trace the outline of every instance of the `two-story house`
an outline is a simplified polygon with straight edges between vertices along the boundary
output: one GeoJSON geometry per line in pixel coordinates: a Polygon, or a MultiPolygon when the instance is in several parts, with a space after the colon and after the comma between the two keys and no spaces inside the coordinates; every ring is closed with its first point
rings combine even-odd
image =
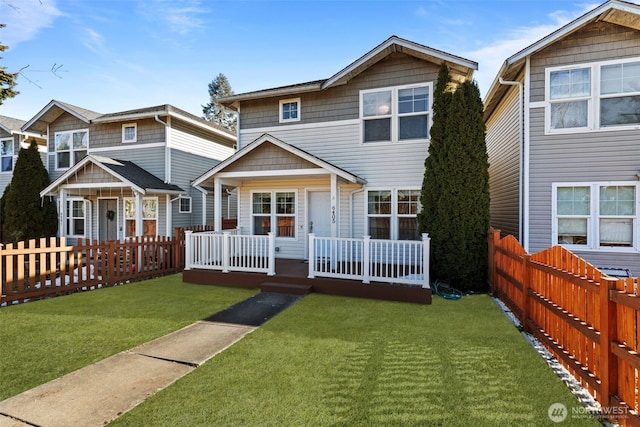
{"type": "Polygon", "coordinates": [[[506,59],[485,98],[485,117],[487,125],[487,147],[490,164],[491,224],[506,234],[514,234],[528,252],[536,252],[554,245],[562,245],[597,266],[630,269],[635,276],[640,274],[639,192],[640,158],[640,6],[619,0],[610,0],[506,59]]]}
{"type": "Polygon", "coordinates": [[[441,63],[448,64],[453,80],[460,82],[471,78],[478,66],[475,62],[404,39],[392,36],[329,78],[230,96],[219,101],[239,113],[238,151],[194,181],[194,186],[215,194],[215,225],[220,230],[223,213],[220,201],[226,191],[238,192],[238,225],[243,233],[256,235],[275,234],[276,257],[301,260],[309,257],[308,234],[345,238],[369,236],[373,239],[418,240],[417,216],[425,162],[428,152],[434,86],[441,63]]]}
{"type": "Polygon", "coordinates": [[[20,119],[0,115],[0,195],[3,193],[6,187],[12,180],[14,167],[21,148],[28,148],[28,144],[31,140],[35,140],[38,146],[44,161],[46,149],[46,140],[39,135],[23,131],[22,128],[26,122],[20,119]]]}
{"type": "MultiPolygon", "coordinates": [[[[59,235],[71,238],[86,238],[104,240],[122,239],[133,236],[173,236],[175,228],[213,222],[206,215],[206,205],[214,203],[212,194],[192,187],[191,181],[215,164],[225,159],[235,152],[236,136],[225,129],[170,105],[163,105],[108,114],[98,113],[62,102],[53,100],[21,127],[23,131],[42,135],[47,141],[47,167],[52,183],[40,193],[42,197],[53,196],[59,200],[59,235]]],[[[225,194],[220,201],[226,204],[228,198],[225,194]]]]}

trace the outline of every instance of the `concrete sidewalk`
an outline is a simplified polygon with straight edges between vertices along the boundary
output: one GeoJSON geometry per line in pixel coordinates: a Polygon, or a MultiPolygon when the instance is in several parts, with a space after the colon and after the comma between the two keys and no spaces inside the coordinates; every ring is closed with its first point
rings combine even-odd
{"type": "Polygon", "coordinates": [[[103,426],[142,402],[151,395],[163,389],[190,372],[255,329],[254,326],[205,321],[200,321],[175,332],[116,355],[0,402],[0,427],[20,427],[39,426],[44,427],[103,426]]]}

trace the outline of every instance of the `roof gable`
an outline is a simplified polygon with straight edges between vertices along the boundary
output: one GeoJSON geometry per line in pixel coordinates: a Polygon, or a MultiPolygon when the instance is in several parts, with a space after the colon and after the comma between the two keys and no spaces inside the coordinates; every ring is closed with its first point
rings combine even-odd
{"type": "Polygon", "coordinates": [[[47,131],[47,126],[58,118],[65,112],[70,114],[82,121],[88,124],[94,119],[100,116],[102,114],[96,112],[56,100],[52,100],[32,118],[22,126],[22,131],[29,131],[41,134],[45,134],[47,131]]]}

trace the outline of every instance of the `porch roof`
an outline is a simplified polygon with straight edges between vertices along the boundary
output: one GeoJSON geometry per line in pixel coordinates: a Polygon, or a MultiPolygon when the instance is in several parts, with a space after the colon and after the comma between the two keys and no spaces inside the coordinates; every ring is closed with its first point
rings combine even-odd
{"type": "Polygon", "coordinates": [[[60,187],[73,188],[86,188],[90,187],[101,188],[109,186],[109,184],[103,182],[99,183],[91,182],[81,183],[81,179],[76,179],[76,183],[70,183],[71,177],[77,177],[78,173],[86,169],[88,165],[94,165],[103,171],[112,176],[120,183],[114,186],[123,187],[129,187],[134,191],[143,194],[155,193],[172,194],[186,193],[183,189],[176,185],[163,182],[162,180],[134,163],[129,161],[113,159],[106,157],[92,155],[88,155],[68,170],[43,190],[41,191],[40,196],[51,195],[58,194],[60,187]]]}
{"type": "Polygon", "coordinates": [[[233,172],[232,177],[237,179],[248,178],[259,178],[269,177],[273,178],[312,175],[318,175],[318,173],[323,171],[327,174],[335,174],[339,177],[349,182],[360,184],[366,184],[366,180],[362,178],[281,140],[269,134],[266,133],[261,136],[232,155],[193,181],[192,185],[196,187],[201,185],[215,176],[223,173],[234,164],[238,162],[252,152],[265,144],[270,143],[291,154],[313,165],[315,169],[292,169],[233,172]]]}

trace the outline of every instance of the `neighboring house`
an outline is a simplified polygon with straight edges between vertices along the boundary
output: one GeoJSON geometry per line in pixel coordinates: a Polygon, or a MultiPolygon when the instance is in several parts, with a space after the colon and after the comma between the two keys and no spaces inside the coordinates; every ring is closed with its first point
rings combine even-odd
{"type": "Polygon", "coordinates": [[[213,203],[212,194],[198,191],[191,186],[191,181],[215,164],[226,158],[235,151],[236,138],[229,131],[170,105],[165,105],[107,114],[102,114],[53,100],[22,127],[23,131],[46,136],[48,148],[47,167],[52,183],[41,192],[42,197],[55,196],[59,202],[59,235],[74,238],[86,238],[103,240],[122,239],[133,236],[173,236],[175,227],[212,223],[212,218],[206,218],[206,203],[213,203]]]}
{"type": "Polygon", "coordinates": [[[416,43],[393,36],[328,79],[234,95],[218,100],[239,113],[238,152],[195,180],[193,185],[215,194],[215,226],[220,230],[223,214],[220,198],[227,191],[238,192],[238,224],[243,234],[264,235],[271,231],[275,234],[276,258],[304,259],[308,258],[308,237],[310,233],[323,237],[360,238],[368,234],[372,239],[419,240],[417,216],[425,162],[428,152],[434,86],[441,63],[448,64],[454,82],[470,79],[478,66],[475,62],[416,43]]]}
{"type": "Polygon", "coordinates": [[[485,117],[487,125],[487,146],[490,162],[491,224],[505,234],[514,234],[529,252],[536,252],[556,244],[562,245],[599,267],[629,268],[635,275],[640,275],[639,191],[640,159],[640,6],[617,0],[610,0],[507,59],[485,97],[485,117]]]}
{"type": "Polygon", "coordinates": [[[10,117],[0,115],[0,195],[2,195],[6,187],[12,180],[14,167],[20,148],[27,148],[32,139],[36,141],[44,161],[46,149],[46,139],[37,134],[22,131],[21,128],[26,122],[22,120],[10,117]]]}

